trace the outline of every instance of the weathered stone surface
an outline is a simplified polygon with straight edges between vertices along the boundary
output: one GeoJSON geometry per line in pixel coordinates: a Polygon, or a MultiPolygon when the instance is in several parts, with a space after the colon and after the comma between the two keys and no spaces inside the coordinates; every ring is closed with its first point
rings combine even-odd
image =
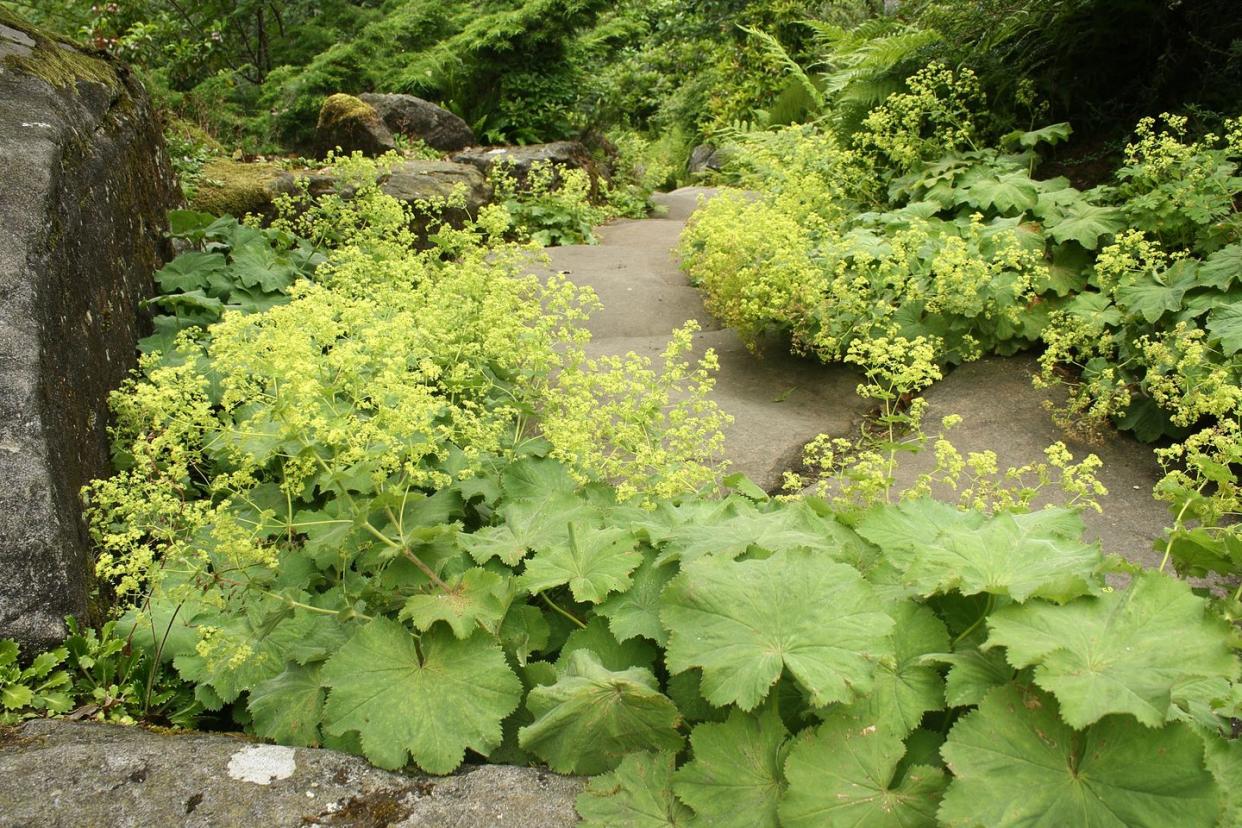
{"type": "Polygon", "coordinates": [[[472,147],[452,156],[452,161],[473,165],[486,175],[498,163],[510,164],[515,179],[520,183],[524,181],[533,165],[542,162],[573,169],[583,169],[596,176],[592,157],[584,145],[576,141],[562,141],[550,143],[521,146],[489,147],[472,147]]]}
{"type": "MultiPolygon", "coordinates": [[[[465,194],[464,207],[451,208],[442,214],[451,222],[458,223],[467,217],[475,217],[480,208],[491,200],[491,188],[483,174],[474,166],[447,161],[415,159],[399,163],[380,182],[381,191],[401,201],[412,204],[422,201],[435,201],[453,196],[459,190],[465,194]]],[[[339,192],[347,197],[353,192],[349,187],[338,189],[338,181],[329,171],[308,172],[310,194],[316,196],[339,192]]]]}
{"type": "Polygon", "coordinates": [[[395,139],[374,108],[356,97],[344,94],[334,94],[327,98],[321,108],[316,128],[315,145],[321,156],[338,149],[345,154],[357,151],[369,156],[377,156],[396,148],[395,139]]]}
{"type": "MultiPolygon", "coordinates": [[[[299,184],[304,178],[310,195],[316,197],[335,193],[350,197],[355,189],[351,186],[340,187],[336,176],[329,170],[287,170],[274,162],[245,162],[219,159],[204,167],[204,175],[191,203],[193,209],[217,215],[229,214],[239,217],[251,212],[269,219],[275,216],[275,200],[279,195],[299,193],[299,184]]],[[[483,174],[473,166],[446,161],[414,159],[398,163],[381,181],[382,191],[406,203],[447,198],[460,187],[465,196],[465,206],[448,211],[450,221],[477,215],[479,208],[491,201],[492,191],[483,174]]]]}
{"type": "Polygon", "coordinates": [[[231,735],[196,733],[161,735],[138,728],[38,719],[0,736],[0,826],[39,826],[43,828],[143,828],[150,826],[270,826],[277,828],[311,825],[464,828],[555,828],[577,824],[574,802],[583,782],[539,769],[504,766],[468,766],[449,778],[399,774],[377,770],[360,758],[333,751],[259,745],[231,735]]]}
{"type": "Polygon", "coordinates": [[[157,122],[144,89],[123,67],[97,59],[39,33],[0,9],[0,159],[4,159],[0,182],[0,634],[38,648],[63,636],[63,615],[86,612],[89,543],[80,518],[79,487],[108,472],[106,396],[132,368],[139,329],[138,303],[152,292],[152,273],[161,263],[166,212],[179,199],[157,122]]]}
{"type": "Polygon", "coordinates": [[[697,145],[692,151],[688,160],[687,169],[690,174],[702,173],[721,170],[723,160],[718,150],[710,145],[697,145]]]}
{"type": "Polygon", "coordinates": [[[365,93],[358,97],[373,107],[390,132],[421,140],[433,149],[449,152],[460,150],[473,144],[475,137],[470,127],[457,115],[432,103],[412,95],[394,94],[365,93]]]}

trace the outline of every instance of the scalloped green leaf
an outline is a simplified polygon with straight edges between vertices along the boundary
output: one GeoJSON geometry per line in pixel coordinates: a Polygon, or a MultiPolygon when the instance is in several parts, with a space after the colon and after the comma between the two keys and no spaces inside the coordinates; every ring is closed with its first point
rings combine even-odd
{"type": "Polygon", "coordinates": [[[581,828],[684,828],[693,822],[693,812],[675,798],[671,787],[676,755],[669,753],[642,752],[628,754],[614,771],[594,777],[576,801],[576,808],[582,819],[581,828]]]}
{"type": "Polygon", "coordinates": [[[889,635],[894,623],[877,600],[873,589],[854,568],[831,560],[821,552],[796,550],[777,553],[766,559],[735,562],[727,558],[709,557],[684,565],[682,573],[665,589],[661,619],[670,634],[665,660],[672,674],[697,666],[703,669],[702,691],[707,699],[718,706],[734,703],[746,711],[756,707],[787,668],[817,706],[851,700],[871,690],[877,660],[893,652],[889,635]]]}
{"type": "Polygon", "coordinates": [[[1081,541],[1082,520],[1070,510],[1050,508],[1026,514],[1000,513],[988,519],[974,512],[961,512],[925,498],[873,511],[858,525],[858,533],[880,546],[898,568],[904,569],[903,583],[924,596],[957,590],[966,595],[985,593],[1011,597],[1020,602],[1036,596],[1064,602],[1097,589],[1103,584],[1097,570],[1104,560],[1097,546],[1081,541]]]}
{"type": "Polygon", "coordinates": [[[594,520],[595,514],[580,498],[561,492],[534,499],[508,502],[502,506],[499,513],[503,523],[497,526],[482,528],[476,532],[460,536],[460,544],[480,565],[495,557],[510,566],[515,566],[532,550],[546,549],[567,542],[569,523],[594,520]]]}
{"type": "Polygon", "coordinates": [[[949,664],[950,668],[945,678],[945,697],[948,705],[954,707],[976,706],[993,689],[1011,682],[1016,672],[1007,662],[1003,651],[999,649],[986,652],[976,649],[970,649],[959,652],[931,656],[927,658],[949,664]]]}
{"type": "Polygon", "coordinates": [[[1101,239],[1114,235],[1126,226],[1124,214],[1119,209],[1091,204],[1084,199],[1078,199],[1068,205],[1064,215],[1060,220],[1050,224],[1045,230],[1058,244],[1073,240],[1089,250],[1095,250],[1101,239]]]}
{"type": "Polygon", "coordinates": [[[628,529],[617,527],[598,528],[588,523],[570,523],[565,541],[540,549],[526,562],[525,569],[518,582],[521,587],[534,593],[567,584],[576,602],[600,603],[611,593],[624,591],[631,585],[633,572],[643,560],[643,556],[637,549],[637,541],[628,529]]]}
{"type": "Polygon", "coordinates": [[[292,663],[283,673],[256,686],[250,691],[247,707],[252,716],[255,733],[260,737],[288,745],[317,746],[320,742],[319,728],[326,692],[321,682],[319,665],[305,667],[292,663]]]}
{"type": "Polygon", "coordinates": [[[747,714],[733,709],[725,722],[699,724],[690,735],[693,759],[674,774],[673,788],[678,797],[692,808],[699,822],[722,828],[779,828],[777,808],[784,786],[783,767],[789,733],[776,710],[766,707],[757,714],[747,714]]]}
{"type": "Polygon", "coordinates": [[[457,638],[468,638],[480,627],[494,633],[505,616],[512,598],[511,578],[480,568],[471,568],[447,583],[447,590],[431,586],[428,591],[410,596],[400,612],[399,619],[411,621],[418,630],[427,630],[438,621],[446,622],[457,638]]]}
{"type": "Polygon", "coordinates": [[[1242,350],[1242,305],[1231,304],[1221,307],[1211,309],[1205,326],[1219,344],[1225,356],[1231,356],[1242,350]]]}
{"type": "Polygon", "coordinates": [[[1077,601],[1060,607],[1039,602],[1002,608],[988,617],[989,647],[1005,646],[1009,662],[1018,668],[1035,666],[1034,681],[1057,697],[1064,720],[1079,730],[1109,714],[1126,713],[1155,728],[1168,720],[1172,692],[1179,683],[1201,678],[1234,679],[1238,674],[1238,663],[1230,647],[1230,632],[1224,621],[1208,616],[1204,600],[1194,595],[1185,583],[1156,572],[1146,572],[1136,576],[1127,589],[1077,601]]]}
{"type": "Polygon", "coordinates": [[[659,691],[654,675],[646,669],[634,668],[622,671],[609,671],[589,650],[580,650],[574,653],[566,670],[554,685],[533,687],[527,699],[527,707],[535,717],[534,722],[519,731],[519,746],[543,758],[552,769],[562,773],[595,774],[616,768],[627,753],[647,750],[678,752],[684,741],[677,729],[682,719],[674,703],[659,691]]]}
{"type": "Polygon", "coordinates": [[[1038,192],[1033,180],[1023,171],[1013,171],[979,178],[971,182],[965,189],[966,203],[982,209],[992,208],[1003,214],[1021,213],[1035,207],[1038,199],[1038,192]]]}
{"type": "Polygon", "coordinates": [[[821,726],[794,741],[784,766],[789,788],[779,808],[782,827],[793,828],[932,828],[936,825],[936,811],[947,782],[941,769],[919,765],[909,768],[901,779],[896,772],[907,750],[900,736],[841,713],[833,713],[821,726]]]}
{"type": "Polygon", "coordinates": [[[661,625],[659,618],[660,598],[664,589],[676,574],[676,567],[672,565],[656,565],[654,556],[649,554],[634,573],[632,586],[623,592],[611,595],[596,607],[596,612],[607,619],[610,629],[617,640],[623,642],[630,638],[645,637],[663,646],[667,641],[667,633],[661,625]]]}
{"type": "Polygon", "coordinates": [[[878,663],[871,692],[848,708],[851,715],[903,737],[918,727],[926,712],[943,708],[945,704],[945,684],[935,663],[923,660],[926,655],[946,651],[949,646],[949,636],[944,624],[927,606],[902,601],[889,612],[896,623],[892,634],[894,655],[884,658],[878,663]]]}
{"type": "Polygon", "coordinates": [[[656,562],[661,564],[675,560],[685,563],[710,555],[738,557],[752,547],[774,552],[806,547],[820,549],[831,555],[846,548],[863,546],[855,534],[832,518],[818,515],[804,503],[789,504],[769,511],[761,511],[751,503],[736,504],[736,513],[704,521],[689,522],[669,532],[661,538],[661,553],[656,562]]]}
{"type": "Polygon", "coordinates": [[[1219,787],[1204,766],[1204,745],[1197,733],[1179,723],[1152,730],[1125,716],[1110,716],[1080,732],[1062,722],[1054,698],[1036,689],[1007,685],[990,692],[978,709],[964,716],[953,728],[941,752],[954,776],[939,811],[939,819],[950,828],[1007,828],[1021,826],[1116,826],[1120,828],[1209,828],[1217,824],[1219,787]]]}
{"type": "Polygon", "coordinates": [[[1128,314],[1141,316],[1148,324],[1155,324],[1165,313],[1177,310],[1181,307],[1186,291],[1185,286],[1164,284],[1151,277],[1146,277],[1141,280],[1119,286],[1115,291],[1116,301],[1128,314]]]}
{"type": "Polygon", "coordinates": [[[357,730],[365,756],[375,765],[393,770],[405,766],[410,758],[428,773],[446,774],[459,767],[468,748],[485,755],[500,744],[502,737],[501,721],[520,705],[522,684],[508,666],[502,650],[491,637],[481,632],[461,641],[445,629],[434,629],[417,638],[401,624],[379,617],[360,629],[322,668],[321,679],[331,688],[324,711],[325,729],[334,736],[357,730]]]}
{"type": "Polygon", "coordinates": [[[207,253],[196,251],[187,251],[177,256],[154,274],[161,291],[167,293],[178,291],[186,292],[204,289],[209,286],[211,276],[227,269],[227,261],[222,253],[207,253]]]}
{"type": "Polygon", "coordinates": [[[1242,243],[1235,243],[1215,251],[1204,259],[1197,272],[1198,284],[1214,287],[1223,292],[1242,280],[1242,243]]]}

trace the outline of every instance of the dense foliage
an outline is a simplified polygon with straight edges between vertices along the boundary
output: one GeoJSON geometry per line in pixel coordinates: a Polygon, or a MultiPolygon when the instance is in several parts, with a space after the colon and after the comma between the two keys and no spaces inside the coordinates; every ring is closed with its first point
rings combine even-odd
{"type": "MultiPolygon", "coordinates": [[[[1026,513],[1020,500],[983,512],[861,487],[852,500],[773,500],[740,480],[725,498],[685,494],[711,480],[720,416],[704,399],[711,363],[695,371],[680,356],[688,340],[674,337],[663,378],[638,363],[582,369],[580,322],[591,298],[568,284],[520,277],[523,252],[477,226],[441,231],[442,247],[414,253],[406,209],[366,185],[351,201],[325,201],[293,219],[336,241],[310,280],[293,284],[287,302],[264,309],[234,308],[218,322],[181,333],[174,358],[148,357],[145,375],[115,395],[118,474],[89,491],[102,573],[131,608],[119,624],[132,650],[171,666],[194,690],[189,710],[221,710],[266,739],[358,751],[380,766],[449,773],[469,755],[507,762],[539,761],[560,772],[598,775],[578,805],[588,824],[679,824],[693,817],[716,824],[1019,824],[1053,807],[1069,825],[1123,813],[1126,824],[1231,824],[1233,747],[1225,741],[1239,670],[1229,629],[1189,587],[1161,572],[1144,573],[1116,592],[1102,578],[1116,566],[1081,538],[1082,524],[1071,508],[1026,513]]],[[[6,706],[28,715],[66,709],[55,652],[5,680],[6,706]]],[[[184,684],[165,691],[186,705],[184,684]]]]}
{"type": "Polygon", "coordinates": [[[27,12],[145,65],[178,116],[175,151],[188,188],[211,153],[302,148],[326,94],[377,90],[423,94],[463,114],[486,142],[582,137],[615,154],[611,179],[537,166],[521,188],[502,166],[491,175],[496,198],[462,227],[435,218],[451,202],[403,206],[376,186],[390,159],[329,158],[343,194],[280,198],[274,223],[175,212],[172,231],[188,249],[157,274],[156,323],[138,374],[112,398],[115,475],[86,488],[100,590],[117,617],[29,661],[0,643],[0,723],[53,713],[187,725],[208,716],[278,742],[357,751],[379,766],[449,773],[465,760],[530,763],[594,777],[577,805],[588,825],[1239,825],[1238,658],[1242,433],[1242,122],[1236,109],[1242,37],[1228,3],[1091,0],[993,0],[907,3],[758,1],[601,3],[584,0],[135,2],[93,6],[60,0],[27,12]],[[878,409],[861,441],[821,436],[778,498],[723,469],[724,413],[710,400],[716,355],[691,360],[693,324],[674,332],[662,359],[587,356],[591,291],[527,275],[538,245],[589,241],[601,220],[646,214],[649,190],[681,179],[689,147],[705,138],[719,147],[729,191],[701,207],[682,239],[681,258],[713,314],[755,345],[776,331],[799,353],[857,366],[878,409]],[[1094,456],[1075,463],[1060,443],[1040,463],[1013,470],[924,434],[921,391],[962,361],[1038,350],[1045,382],[1066,387],[1059,422],[1085,432],[1118,426],[1154,442],[1167,473],[1155,491],[1173,515],[1158,570],[1142,571],[1084,541],[1080,512],[1102,494],[1094,456]],[[936,467],[903,492],[893,486],[898,455],[930,446],[936,467]],[[1035,496],[1058,490],[1059,505],[1032,512],[1035,496]],[[1177,576],[1210,576],[1212,588],[1194,588],[1177,576]]]}

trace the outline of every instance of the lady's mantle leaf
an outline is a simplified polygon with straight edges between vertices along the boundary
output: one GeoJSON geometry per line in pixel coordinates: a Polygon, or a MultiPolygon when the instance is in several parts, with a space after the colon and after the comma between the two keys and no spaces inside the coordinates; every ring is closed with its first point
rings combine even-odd
{"type": "Polygon", "coordinates": [[[926,499],[874,511],[858,526],[859,533],[879,546],[905,572],[903,581],[921,595],[944,593],[956,589],[966,595],[985,593],[1009,596],[1020,602],[1034,596],[1063,602],[1090,592],[1099,581],[1097,569],[1103,559],[1097,547],[1081,542],[1082,520],[1066,509],[1048,509],[1019,516],[1004,512],[984,521],[974,512],[960,512],[926,499]]]}
{"type": "Polygon", "coordinates": [[[319,677],[320,666],[304,667],[292,663],[283,673],[256,686],[249,694],[248,708],[253,717],[255,731],[260,737],[273,740],[285,745],[316,746],[320,743],[319,729],[325,694],[319,677]]]}
{"type": "Polygon", "coordinates": [[[992,691],[977,710],[965,716],[953,727],[942,753],[954,775],[939,812],[940,821],[947,826],[1003,828],[1007,826],[1126,826],[1130,828],[1207,828],[1216,824],[1219,791],[1204,765],[1204,746],[1201,738],[1185,725],[1173,724],[1154,731],[1125,716],[1111,716],[1078,733],[1061,721],[1054,698],[1035,689],[1008,685],[992,691]]]}
{"type": "Polygon", "coordinates": [[[936,665],[926,663],[923,658],[927,654],[941,652],[949,648],[949,636],[944,624],[928,607],[903,601],[890,612],[896,624],[893,633],[894,656],[881,660],[877,667],[872,693],[851,706],[850,712],[865,722],[893,732],[902,737],[918,727],[926,711],[943,709],[945,702],[945,684],[936,665]]]}
{"type": "Polygon", "coordinates": [[[789,734],[776,710],[765,710],[756,715],[733,710],[726,722],[701,724],[691,733],[694,759],[675,773],[673,787],[678,797],[694,809],[698,821],[720,828],[778,828],[777,807],[783,787],[782,766],[789,734]]]}
{"type": "Polygon", "coordinates": [[[610,593],[626,589],[631,584],[631,573],[643,560],[642,554],[636,550],[636,540],[628,530],[615,527],[599,528],[587,523],[570,524],[565,542],[541,550],[528,562],[520,581],[522,587],[534,593],[567,583],[576,602],[600,602],[610,593]]]}
{"type": "Polygon", "coordinates": [[[576,809],[583,820],[581,828],[676,828],[689,825],[693,818],[690,810],[674,798],[671,786],[675,757],[672,753],[645,752],[628,754],[614,772],[594,777],[576,801],[576,809]]]}
{"type": "Polygon", "coordinates": [[[1062,607],[1040,603],[1002,608],[987,620],[991,633],[987,645],[1006,647],[1009,662],[1019,668],[1035,665],[1034,682],[1057,697],[1064,720],[1079,730],[1111,713],[1129,713],[1148,726],[1158,727],[1167,721],[1173,688],[1183,681],[1205,677],[1235,678],[1239,667],[1229,648],[1229,632],[1223,621],[1205,617],[1203,600],[1193,595],[1189,585],[1153,571],[1138,575],[1126,590],[1080,600],[1062,607]]]}
{"type": "Polygon", "coordinates": [[[929,655],[926,660],[951,664],[945,679],[945,698],[950,707],[976,706],[993,688],[1009,683],[1016,673],[1005,659],[1003,650],[986,651],[967,649],[959,652],[929,655]]]}
{"type": "Polygon", "coordinates": [[[420,630],[427,630],[437,621],[446,621],[458,638],[468,638],[480,626],[494,632],[504,617],[511,599],[510,579],[480,568],[471,568],[449,584],[449,591],[431,587],[434,591],[410,596],[400,613],[400,619],[409,620],[420,630]]]}
{"type": "Polygon", "coordinates": [[[576,629],[565,639],[555,663],[558,670],[567,669],[574,653],[580,650],[588,650],[608,670],[617,672],[636,667],[654,671],[659,654],[655,646],[641,638],[632,638],[620,643],[612,633],[605,619],[596,615],[588,621],[585,627],[576,629]]]}
{"type": "Polygon", "coordinates": [[[516,566],[532,549],[537,550],[565,543],[570,521],[593,520],[595,514],[580,498],[564,493],[554,493],[538,498],[506,502],[500,509],[501,525],[483,528],[476,532],[459,536],[461,544],[478,563],[482,564],[495,556],[509,566],[516,566]]]}
{"type": "Polygon", "coordinates": [[[421,768],[432,773],[448,773],[459,767],[467,747],[485,755],[501,742],[501,721],[520,704],[522,685],[506,664],[503,652],[487,634],[479,633],[461,641],[442,628],[424,634],[417,640],[403,625],[380,617],[364,627],[323,666],[322,680],[331,690],[324,713],[328,732],[339,735],[352,730],[358,731],[366,758],[382,768],[395,769],[406,765],[410,755],[421,768]]]}
{"type": "Polygon", "coordinates": [[[798,739],[791,748],[785,767],[789,789],[779,808],[781,824],[790,828],[833,828],[840,825],[855,828],[916,828],[935,826],[936,809],[947,782],[940,769],[919,765],[911,767],[900,781],[895,780],[896,770],[906,751],[902,739],[894,734],[839,713],[831,715],[814,733],[798,739]]]}
{"type": "Polygon", "coordinates": [[[682,736],[676,731],[681,717],[672,701],[658,691],[655,677],[648,670],[637,668],[616,672],[607,670],[589,650],[575,651],[565,672],[554,685],[533,687],[527,699],[527,707],[537,720],[519,732],[520,746],[542,757],[553,770],[564,773],[596,774],[616,767],[627,753],[646,750],[678,752],[682,745],[682,736]]]}
{"type": "Polygon", "coordinates": [[[879,608],[872,588],[852,567],[831,561],[821,553],[788,550],[765,559],[738,562],[710,556],[684,565],[684,570],[665,590],[661,618],[670,635],[666,658],[670,672],[679,673],[694,666],[703,668],[702,688],[707,699],[718,706],[734,703],[746,711],[758,706],[786,667],[807,691],[816,707],[851,699],[870,690],[877,660],[892,652],[888,636],[895,622],[879,608]]]}
{"type": "Polygon", "coordinates": [[[820,516],[804,503],[793,503],[765,512],[750,503],[735,504],[736,514],[684,523],[660,539],[662,552],[657,561],[659,565],[675,559],[686,563],[708,555],[737,557],[753,546],[773,552],[805,547],[821,549],[837,558],[845,557],[858,558],[864,547],[855,534],[832,518],[820,516]]]}
{"type": "Polygon", "coordinates": [[[671,565],[657,565],[649,555],[635,573],[631,588],[621,593],[614,594],[596,608],[597,612],[608,619],[610,629],[619,642],[641,636],[652,640],[663,646],[667,640],[667,634],[659,622],[660,597],[665,587],[675,574],[676,568],[671,565]]]}
{"type": "Polygon", "coordinates": [[[1048,234],[1057,242],[1062,243],[1072,240],[1076,241],[1088,250],[1095,250],[1100,239],[1116,233],[1127,225],[1120,210],[1090,204],[1084,201],[1076,201],[1064,217],[1047,227],[1048,234]]]}
{"type": "Polygon", "coordinates": [[[1206,325],[1209,331],[1220,345],[1223,352],[1226,356],[1232,356],[1242,349],[1242,309],[1233,303],[1222,307],[1215,308],[1210,312],[1206,325]]]}

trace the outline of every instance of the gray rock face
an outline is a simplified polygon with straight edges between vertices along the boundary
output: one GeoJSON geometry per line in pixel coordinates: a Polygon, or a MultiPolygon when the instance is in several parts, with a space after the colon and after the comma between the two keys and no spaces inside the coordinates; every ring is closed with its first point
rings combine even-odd
{"type": "Polygon", "coordinates": [[[310,825],[463,828],[560,828],[578,823],[573,803],[583,784],[581,779],[562,777],[542,769],[505,766],[468,766],[449,778],[408,775],[377,770],[358,757],[327,750],[298,749],[256,744],[231,735],[194,733],[162,736],[139,728],[38,719],[0,736],[0,826],[39,826],[43,828],[147,828],[151,826],[272,826],[278,828],[310,825]]]}
{"type": "Polygon", "coordinates": [[[421,140],[434,149],[448,152],[460,150],[475,143],[473,131],[459,116],[423,99],[411,95],[367,93],[358,97],[373,107],[390,132],[421,140]]]}
{"type": "Polygon", "coordinates": [[[36,648],[63,637],[63,616],[86,612],[88,566],[88,540],[80,516],[79,488],[91,479],[109,474],[106,394],[119,385],[133,365],[139,328],[138,302],[152,293],[152,273],[160,264],[167,211],[179,201],[157,122],[143,88],[124,68],[96,60],[32,30],[0,11],[0,182],[0,634],[36,648]]]}
{"type": "Polygon", "coordinates": [[[705,144],[694,147],[688,161],[687,169],[690,174],[703,173],[710,171],[718,171],[722,169],[722,161],[718,149],[705,144]]]}
{"type": "Polygon", "coordinates": [[[452,156],[453,161],[474,166],[486,175],[498,163],[511,164],[514,177],[520,183],[524,181],[534,163],[545,162],[572,169],[584,169],[596,177],[596,171],[590,154],[584,145],[576,141],[562,141],[550,143],[521,146],[489,147],[472,147],[452,156]]]}
{"type": "Polygon", "coordinates": [[[448,161],[424,160],[411,160],[398,165],[381,184],[381,190],[403,202],[413,202],[424,199],[448,197],[460,188],[466,195],[465,209],[473,216],[491,199],[491,190],[482,173],[472,166],[448,161]]]}
{"type": "MultiPolygon", "coordinates": [[[[449,221],[458,223],[467,217],[476,216],[480,208],[491,200],[492,192],[483,174],[474,166],[446,161],[430,160],[409,160],[399,163],[380,183],[383,192],[401,201],[412,204],[426,200],[436,200],[449,197],[459,189],[465,193],[465,206],[450,208],[444,215],[449,221]]],[[[309,173],[309,192],[316,196],[338,192],[349,197],[350,189],[338,190],[338,181],[329,173],[309,173]]]]}

